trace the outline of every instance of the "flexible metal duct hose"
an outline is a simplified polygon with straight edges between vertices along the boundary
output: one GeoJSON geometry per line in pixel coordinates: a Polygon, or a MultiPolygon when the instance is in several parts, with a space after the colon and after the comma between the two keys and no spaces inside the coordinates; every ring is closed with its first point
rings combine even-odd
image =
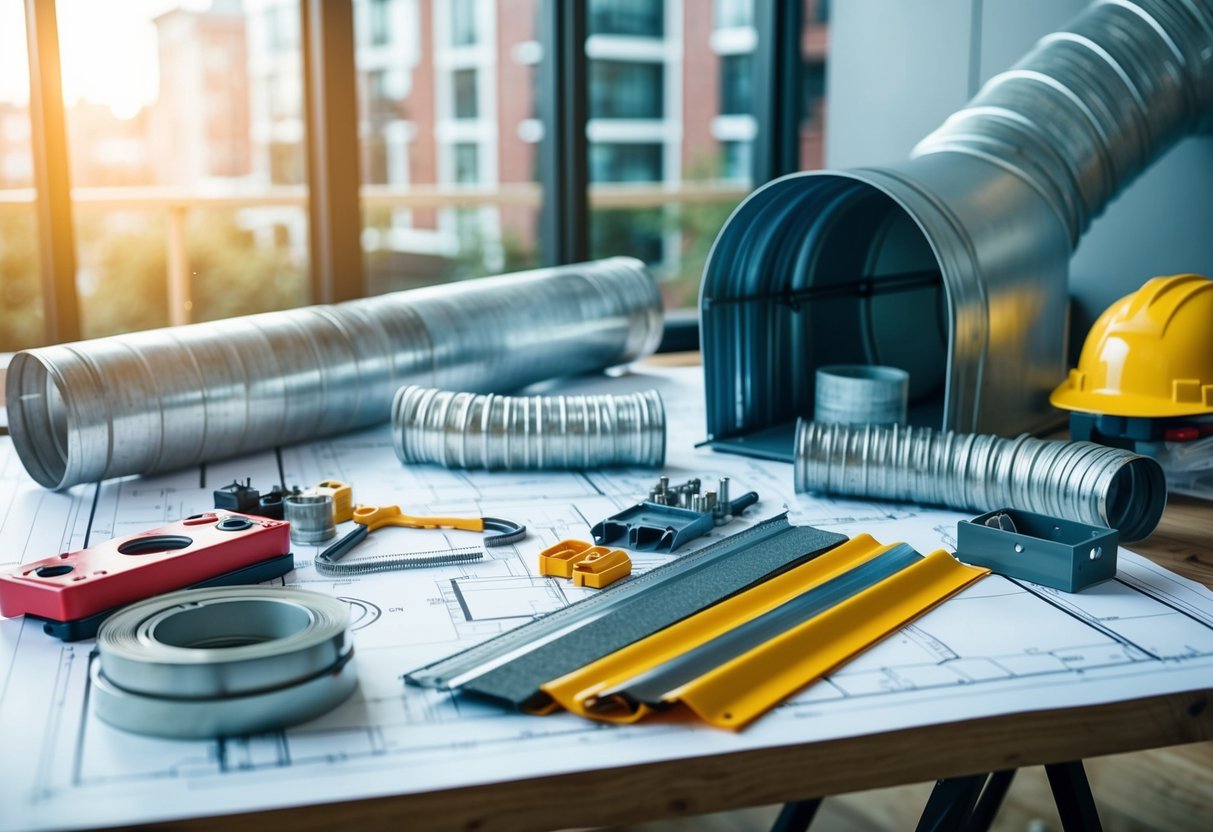
{"type": "Polygon", "coordinates": [[[613,259],[397,293],[330,306],[317,306],[23,351],[14,357],[7,376],[8,416],[15,449],[32,478],[52,489],[116,476],[164,471],[383,422],[389,417],[394,394],[403,383],[481,391],[516,389],[537,381],[629,362],[655,351],[662,332],[662,305],[656,284],[638,259],[613,259]]]}
{"type": "Polygon", "coordinates": [[[910,423],[971,432],[1013,434],[1057,423],[1046,394],[1065,374],[1069,258],[1083,231],[1119,191],[1182,136],[1199,128],[1213,113],[1213,0],[1118,0],[1092,4],[1065,30],[1046,36],[1020,63],[991,80],[970,103],[917,146],[911,159],[890,166],[793,174],[766,184],[739,206],[721,232],[706,265],[700,302],[710,436],[717,447],[791,460],[793,420],[813,412],[813,369],[828,364],[888,364],[910,372],[910,423]]]}
{"type": "Polygon", "coordinates": [[[402,463],[434,462],[451,468],[499,470],[549,469],[586,469],[627,465],[661,467],[665,457],[665,416],[663,403],[656,390],[626,394],[516,397],[462,393],[410,386],[398,390],[392,409],[393,446],[402,463]]]}
{"type": "Polygon", "coordinates": [[[800,420],[796,433],[795,490],[906,501],[982,512],[1003,508],[1015,508],[1117,529],[1123,541],[1143,540],[1157,527],[1166,503],[1166,481],[1160,465],[1153,459],[1121,449],[1080,441],[1040,440],[1025,435],[1012,440],[988,435],[940,433],[924,427],[826,425],[800,420]]]}

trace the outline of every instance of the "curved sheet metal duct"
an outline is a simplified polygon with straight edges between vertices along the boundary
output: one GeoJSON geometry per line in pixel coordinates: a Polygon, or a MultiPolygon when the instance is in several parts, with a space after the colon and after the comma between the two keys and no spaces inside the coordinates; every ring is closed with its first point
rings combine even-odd
{"type": "Polygon", "coordinates": [[[1175,142],[1213,119],[1213,0],[1106,0],[1092,4],[1064,30],[1048,35],[1017,65],[990,80],[976,97],[918,145],[909,160],[887,167],[799,173],[775,180],[751,193],[724,225],[705,267],[700,299],[709,437],[718,449],[791,460],[793,419],[812,414],[814,367],[838,363],[888,364],[910,371],[911,423],[969,432],[1010,434],[1038,429],[1058,419],[1047,403],[1048,390],[1065,374],[1068,264],[1081,235],[1112,198],[1175,142]]]}

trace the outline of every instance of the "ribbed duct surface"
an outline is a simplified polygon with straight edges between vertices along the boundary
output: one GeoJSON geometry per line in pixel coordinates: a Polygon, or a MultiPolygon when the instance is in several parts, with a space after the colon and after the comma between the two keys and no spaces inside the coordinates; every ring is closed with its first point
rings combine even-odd
{"type": "Polygon", "coordinates": [[[119,336],[25,351],[14,356],[7,375],[8,414],[14,445],[28,472],[41,484],[55,489],[111,477],[169,470],[387,421],[396,389],[406,384],[481,392],[514,390],[533,382],[629,362],[656,350],[662,331],[662,302],[655,282],[638,259],[613,259],[392,294],[329,306],[318,306],[119,336]]]}

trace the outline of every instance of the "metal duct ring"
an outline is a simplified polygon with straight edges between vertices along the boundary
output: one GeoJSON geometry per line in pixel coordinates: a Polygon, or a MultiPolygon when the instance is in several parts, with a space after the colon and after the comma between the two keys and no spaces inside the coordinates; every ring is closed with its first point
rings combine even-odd
{"type": "Polygon", "coordinates": [[[95,706],[100,719],[128,731],[165,737],[192,738],[246,734],[272,730],[319,716],[346,699],[358,684],[348,634],[348,607],[336,598],[294,588],[218,587],[180,591],[146,600],[120,610],[104,623],[97,635],[98,659],[92,673],[95,706]]]}

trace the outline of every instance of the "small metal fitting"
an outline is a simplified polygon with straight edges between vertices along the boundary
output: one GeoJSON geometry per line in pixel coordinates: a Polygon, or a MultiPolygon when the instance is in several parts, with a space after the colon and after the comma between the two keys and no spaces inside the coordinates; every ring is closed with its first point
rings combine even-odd
{"type": "Polygon", "coordinates": [[[283,500],[285,520],[290,523],[290,534],[292,542],[303,545],[312,545],[321,543],[335,536],[336,530],[333,514],[333,497],[327,494],[291,494],[283,500]]]}

